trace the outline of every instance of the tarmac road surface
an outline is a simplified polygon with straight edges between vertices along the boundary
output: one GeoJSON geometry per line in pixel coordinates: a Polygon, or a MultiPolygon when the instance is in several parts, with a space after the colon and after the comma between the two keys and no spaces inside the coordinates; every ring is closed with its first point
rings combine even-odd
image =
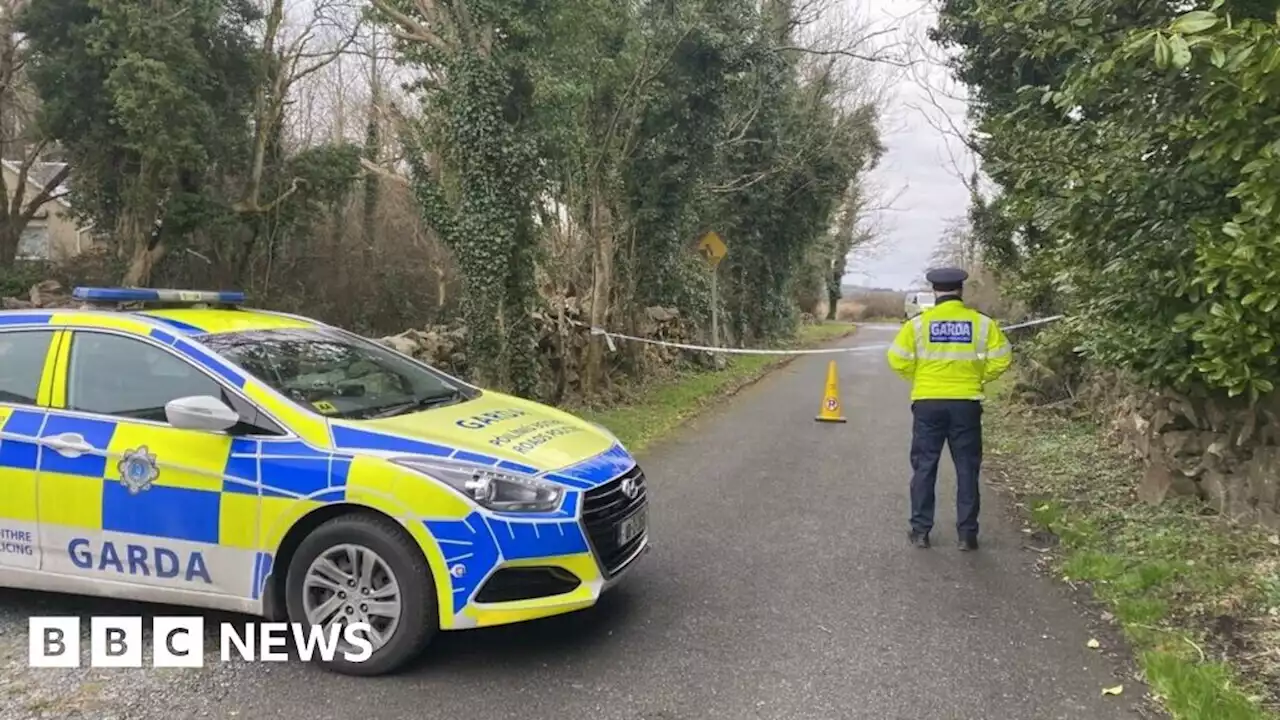
{"type": "MultiPolygon", "coordinates": [[[[954,486],[949,458],[943,464],[933,550],[916,550],[906,543],[909,415],[907,387],[887,370],[882,349],[838,356],[847,424],[815,423],[829,356],[802,356],[640,458],[650,481],[653,549],[600,606],[577,614],[506,628],[441,634],[423,662],[397,677],[349,679],[302,664],[208,664],[200,670],[47,670],[26,668],[26,619],[31,614],[184,613],[177,609],[0,590],[0,684],[0,718],[109,718],[380,719],[839,720],[1116,720],[1135,717],[1143,689],[1105,655],[1085,647],[1092,633],[1063,589],[1031,572],[1032,556],[993,490],[984,491],[982,550],[967,555],[954,549],[954,486]],[[1124,695],[1103,697],[1101,688],[1124,683],[1124,695]]],[[[867,325],[847,344],[885,346],[896,327],[867,325]]]]}

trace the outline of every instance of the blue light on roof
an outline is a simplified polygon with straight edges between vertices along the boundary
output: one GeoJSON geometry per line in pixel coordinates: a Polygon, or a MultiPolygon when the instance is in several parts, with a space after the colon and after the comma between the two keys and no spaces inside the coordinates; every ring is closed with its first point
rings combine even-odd
{"type": "Polygon", "coordinates": [[[201,303],[237,305],[245,302],[245,293],[237,291],[198,291],[167,289],[127,288],[109,288],[75,287],[72,294],[73,298],[81,300],[105,302],[168,302],[197,304],[201,303]]]}

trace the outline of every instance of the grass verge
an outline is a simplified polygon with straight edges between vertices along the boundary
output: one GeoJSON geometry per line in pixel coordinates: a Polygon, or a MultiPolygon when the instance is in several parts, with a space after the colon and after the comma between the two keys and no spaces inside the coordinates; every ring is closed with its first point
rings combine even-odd
{"type": "Polygon", "coordinates": [[[1222,521],[1197,500],[1185,499],[1151,507],[1132,495],[1142,469],[1108,441],[1104,433],[1089,419],[1065,417],[1021,405],[997,391],[987,419],[991,479],[1012,491],[1032,524],[1030,541],[1057,546],[1045,555],[1045,565],[1068,584],[1089,589],[1133,650],[1155,700],[1177,720],[1274,720],[1280,716],[1280,539],[1258,528],[1239,527],[1222,521]]]}
{"type": "MultiPolygon", "coordinates": [[[[719,399],[732,394],[762,377],[771,370],[789,361],[795,356],[731,355],[722,370],[682,373],[656,382],[644,388],[637,401],[604,409],[578,409],[573,412],[587,419],[605,426],[632,452],[640,451],[719,399]]],[[[802,327],[796,339],[782,347],[797,349],[820,345],[852,334],[856,326],[850,323],[838,322],[825,322],[802,327]]]]}

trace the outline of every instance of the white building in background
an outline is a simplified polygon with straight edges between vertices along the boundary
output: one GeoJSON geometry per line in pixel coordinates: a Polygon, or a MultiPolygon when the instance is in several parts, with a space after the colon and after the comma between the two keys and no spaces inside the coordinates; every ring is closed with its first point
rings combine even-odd
{"type": "MultiPolygon", "coordinates": [[[[17,255],[19,259],[61,261],[77,255],[94,246],[90,226],[81,225],[72,214],[72,207],[65,196],[65,183],[56,193],[62,197],[56,197],[41,206],[22,234],[17,255]]],[[[35,162],[29,170],[24,191],[24,203],[29,201],[42,191],[46,184],[66,167],[65,163],[35,162]]],[[[22,164],[18,161],[0,160],[0,169],[3,173],[8,196],[5,201],[11,203],[18,186],[22,164]]]]}

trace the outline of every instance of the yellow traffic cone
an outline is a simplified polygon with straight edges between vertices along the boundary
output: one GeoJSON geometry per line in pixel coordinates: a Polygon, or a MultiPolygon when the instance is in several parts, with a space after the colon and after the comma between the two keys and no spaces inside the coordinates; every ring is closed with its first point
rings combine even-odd
{"type": "Polygon", "coordinates": [[[846,418],[842,415],[842,409],[839,397],[839,393],[836,362],[832,360],[829,364],[826,383],[822,405],[816,420],[820,422],[836,422],[841,423],[846,422],[846,418]]]}

